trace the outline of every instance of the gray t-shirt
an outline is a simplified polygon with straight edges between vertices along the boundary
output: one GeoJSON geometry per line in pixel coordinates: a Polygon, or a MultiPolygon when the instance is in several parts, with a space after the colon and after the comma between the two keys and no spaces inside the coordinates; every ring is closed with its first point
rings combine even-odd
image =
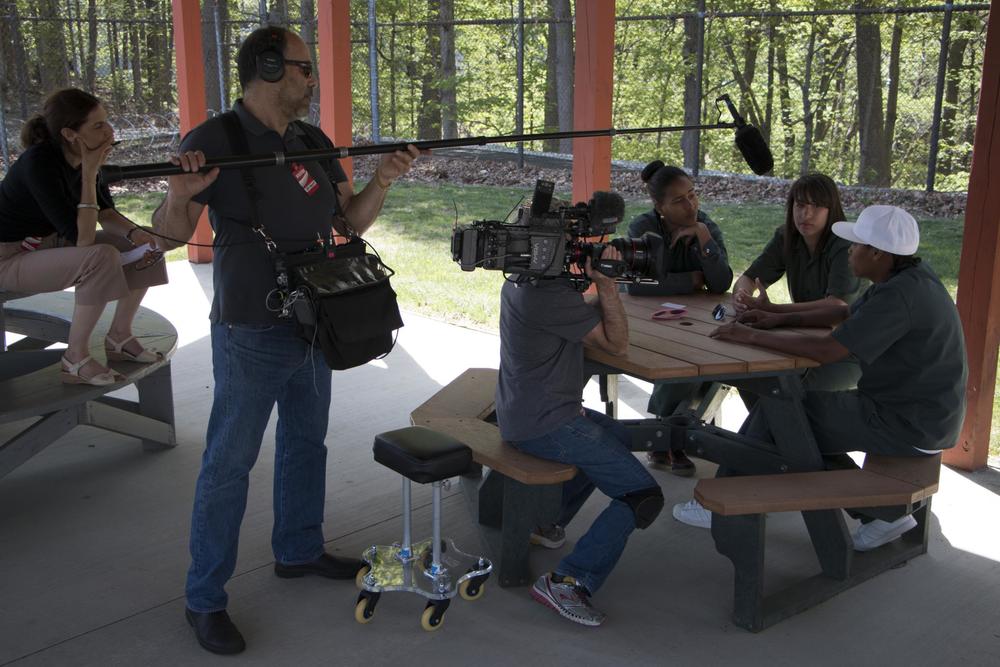
{"type": "MultiPolygon", "coordinates": [[[[213,260],[215,293],[210,318],[213,323],[272,324],[283,322],[268,304],[268,294],[276,287],[273,259],[258,235],[252,231],[252,217],[246,187],[239,169],[221,170],[216,181],[192,199],[209,207],[209,218],[216,235],[217,246],[213,260]]],[[[318,235],[325,237],[330,234],[333,216],[339,211],[338,198],[327,174],[319,162],[307,161],[300,164],[252,168],[258,197],[257,208],[260,222],[283,252],[295,252],[313,246],[318,235]]],[[[309,149],[296,125],[290,124],[284,136],[265,126],[246,110],[240,100],[233,106],[243,128],[251,154],[300,151],[309,149]]],[[[232,155],[238,152],[230,143],[221,117],[215,117],[201,124],[186,136],[181,145],[181,151],[201,149],[208,157],[232,155]]],[[[336,182],[346,181],[346,175],[334,160],[336,182]]]]}
{"type": "Polygon", "coordinates": [[[919,449],[934,450],[949,448],[955,445],[965,414],[965,386],[968,372],[962,327],[955,304],[937,276],[925,263],[897,272],[885,282],[872,285],[851,307],[851,316],[832,332],[833,337],[861,360],[862,376],[858,383],[858,392],[874,401],[876,413],[868,419],[871,428],[885,428],[890,436],[919,449]]]}
{"type": "Polygon", "coordinates": [[[556,278],[518,285],[512,282],[505,282],[501,291],[500,331],[501,344],[499,378],[496,393],[496,408],[499,428],[503,439],[516,442],[542,436],[565,424],[580,414],[582,402],[584,352],[582,340],[601,320],[598,310],[584,301],[583,297],[566,278],[556,278]]]}

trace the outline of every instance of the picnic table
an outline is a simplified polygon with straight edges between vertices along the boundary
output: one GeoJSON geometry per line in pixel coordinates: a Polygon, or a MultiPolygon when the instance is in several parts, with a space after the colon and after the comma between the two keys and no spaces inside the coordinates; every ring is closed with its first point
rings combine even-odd
{"type": "MultiPolygon", "coordinates": [[[[703,387],[681,411],[666,419],[623,420],[633,437],[634,451],[664,450],[682,438],[687,452],[718,463],[725,474],[736,471],[745,476],[700,480],[694,494],[713,513],[712,532],[718,551],[729,558],[736,569],[734,623],[756,632],[927,550],[929,498],[937,489],[940,455],[922,459],[867,456],[864,470],[826,470],[804,410],[801,374],[818,363],[805,357],[711,338],[709,334],[721,323],[712,313],[720,303],[727,310],[723,321],[731,321],[736,314],[729,295],[698,294],[663,297],[622,297],[630,326],[628,354],[619,357],[587,347],[588,372],[598,375],[608,414],[616,414],[617,376],[622,374],[649,381],[697,383],[703,387]],[[773,595],[764,595],[764,528],[767,512],[801,511],[822,572],[773,595]],[[718,407],[721,388],[728,384],[756,395],[775,442],[758,441],[708,424],[718,407]],[[841,509],[860,508],[874,518],[888,518],[910,510],[919,525],[902,540],[864,554],[856,553],[841,509]],[[666,302],[684,305],[687,313],[675,319],[655,320],[651,317],[666,302]]],[[[802,328],[794,331],[820,336],[829,330],[802,328]]]]}

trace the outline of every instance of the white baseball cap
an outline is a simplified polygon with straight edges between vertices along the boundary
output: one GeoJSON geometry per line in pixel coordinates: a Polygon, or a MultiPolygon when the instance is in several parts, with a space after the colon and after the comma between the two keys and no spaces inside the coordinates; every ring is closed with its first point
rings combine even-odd
{"type": "Polygon", "coordinates": [[[859,215],[855,223],[843,221],[835,222],[832,226],[833,233],[842,238],[855,243],[865,244],[895,255],[906,256],[912,255],[917,251],[919,244],[919,230],[916,220],[906,211],[898,207],[885,205],[874,205],[865,208],[859,215]]]}

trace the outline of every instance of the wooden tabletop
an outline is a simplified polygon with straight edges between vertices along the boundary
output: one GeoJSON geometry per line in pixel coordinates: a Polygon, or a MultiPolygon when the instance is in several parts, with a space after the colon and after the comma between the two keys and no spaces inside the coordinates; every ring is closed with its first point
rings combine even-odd
{"type": "MultiPolygon", "coordinates": [[[[628,317],[629,329],[629,348],[626,356],[619,357],[586,347],[586,357],[590,360],[615,368],[628,375],[651,381],[665,379],[730,376],[809,368],[819,365],[811,359],[752,346],[713,339],[708,335],[722,323],[713,319],[712,310],[722,302],[728,312],[724,322],[733,322],[735,311],[729,294],[719,295],[701,294],[646,297],[621,296],[628,317]],[[684,305],[688,312],[678,319],[653,320],[651,316],[667,302],[684,305]]],[[[795,329],[800,332],[823,333],[815,329],[795,329]]]]}

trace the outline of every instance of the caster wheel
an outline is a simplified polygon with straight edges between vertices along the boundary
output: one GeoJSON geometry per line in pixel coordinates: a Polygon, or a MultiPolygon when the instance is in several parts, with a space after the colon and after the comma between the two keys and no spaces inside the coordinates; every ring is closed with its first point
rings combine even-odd
{"type": "Polygon", "coordinates": [[[473,601],[482,597],[485,591],[486,577],[475,577],[464,581],[459,586],[459,593],[462,598],[469,601],[473,601]]]}
{"type": "Polygon", "coordinates": [[[372,619],[374,615],[376,606],[378,599],[378,595],[367,595],[362,593],[358,598],[355,608],[354,618],[358,623],[365,624],[369,623],[372,619]]]}
{"type": "Polygon", "coordinates": [[[360,590],[364,590],[364,586],[363,581],[365,577],[371,572],[371,566],[365,563],[356,575],[355,581],[356,587],[360,590]]]}
{"type": "Polygon", "coordinates": [[[421,616],[421,627],[426,631],[432,632],[438,630],[443,624],[444,614],[451,600],[445,600],[438,603],[428,602],[421,616]]]}

